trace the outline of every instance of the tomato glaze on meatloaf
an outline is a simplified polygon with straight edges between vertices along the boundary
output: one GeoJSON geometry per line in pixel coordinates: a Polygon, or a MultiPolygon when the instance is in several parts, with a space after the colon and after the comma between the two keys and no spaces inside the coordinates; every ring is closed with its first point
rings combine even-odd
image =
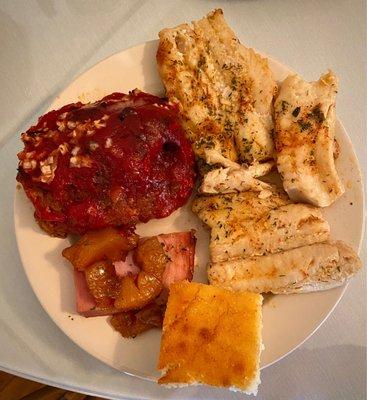
{"type": "Polygon", "coordinates": [[[193,151],[180,125],[176,106],[169,104],[166,100],[134,89],[130,94],[114,93],[92,104],[73,103],[39,117],[38,123],[22,134],[25,149],[18,154],[19,164],[17,179],[22,185],[35,208],[35,218],[43,229],[51,235],[64,237],[68,234],[82,234],[88,231],[109,226],[121,226],[131,229],[139,222],[146,222],[153,218],[164,218],[186,202],[191,194],[195,180],[193,151]]]}

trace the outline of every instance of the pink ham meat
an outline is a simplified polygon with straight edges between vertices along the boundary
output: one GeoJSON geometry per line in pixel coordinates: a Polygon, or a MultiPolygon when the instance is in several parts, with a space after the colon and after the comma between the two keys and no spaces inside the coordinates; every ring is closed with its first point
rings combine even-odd
{"type": "Polygon", "coordinates": [[[84,271],[79,271],[74,268],[74,280],[76,292],[76,304],[77,312],[82,315],[86,317],[91,317],[112,315],[120,311],[114,307],[108,308],[98,308],[95,301],[94,297],[90,293],[85,276],[84,271]]]}
{"type": "Polygon", "coordinates": [[[117,276],[121,278],[125,277],[129,274],[133,274],[134,275],[139,273],[140,272],[140,268],[136,265],[133,259],[133,251],[130,251],[126,257],[125,261],[117,261],[113,263],[115,270],[117,276]]]}
{"type": "Polygon", "coordinates": [[[193,230],[189,232],[182,232],[158,235],[157,237],[169,259],[163,275],[163,284],[165,288],[169,288],[172,283],[186,279],[191,281],[193,277],[194,265],[195,249],[196,239],[193,230]]]}
{"type": "MultiPolygon", "coordinates": [[[[193,277],[196,239],[193,230],[189,232],[182,232],[158,235],[157,238],[163,247],[168,259],[167,265],[163,274],[163,285],[167,290],[172,283],[186,279],[191,281],[193,277]]],[[[105,316],[114,314],[121,311],[113,307],[101,309],[97,307],[94,297],[90,293],[84,273],[76,270],[74,272],[74,279],[76,291],[76,302],[77,312],[86,317],[105,316]]],[[[125,261],[120,261],[114,262],[115,271],[117,276],[121,278],[129,274],[137,274],[140,270],[133,260],[133,251],[128,253],[125,261]]]]}

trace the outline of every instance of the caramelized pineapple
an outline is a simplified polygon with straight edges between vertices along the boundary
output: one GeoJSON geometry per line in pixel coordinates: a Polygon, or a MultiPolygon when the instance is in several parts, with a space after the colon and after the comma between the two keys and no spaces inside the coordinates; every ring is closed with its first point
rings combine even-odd
{"type": "Polygon", "coordinates": [[[107,297],[108,298],[115,298],[119,291],[120,285],[120,280],[116,275],[114,267],[110,261],[105,260],[103,261],[99,261],[93,264],[85,270],[85,275],[87,284],[90,292],[97,301],[107,297]]]}
{"type": "Polygon", "coordinates": [[[137,245],[138,238],[137,234],[127,235],[114,228],[106,228],[101,230],[89,232],[81,237],[74,245],[63,250],[62,255],[71,262],[76,269],[81,270],[85,270],[87,267],[96,262],[107,258],[112,261],[119,260],[137,245]]]}
{"type": "Polygon", "coordinates": [[[117,297],[115,303],[115,307],[125,311],[136,309],[143,307],[156,298],[163,289],[162,278],[168,259],[156,236],[146,240],[140,244],[135,251],[135,260],[141,269],[141,272],[135,277],[129,275],[123,278],[121,282],[120,292],[117,297]]]}

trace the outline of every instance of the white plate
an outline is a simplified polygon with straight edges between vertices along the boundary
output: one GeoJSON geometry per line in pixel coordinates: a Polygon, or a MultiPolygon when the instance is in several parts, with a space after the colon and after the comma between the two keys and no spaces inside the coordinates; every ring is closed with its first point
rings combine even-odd
{"type": "MultiPolygon", "coordinates": [[[[156,368],[160,338],[160,331],[156,330],[148,332],[132,340],[124,339],[107,323],[107,317],[85,318],[75,314],[74,291],[72,268],[61,256],[61,250],[69,245],[69,240],[48,237],[33,220],[33,207],[22,190],[16,190],[14,208],[14,220],[19,250],[26,274],[34,291],[45,310],[65,334],[86,351],[103,362],[121,371],[148,379],[155,379],[158,375],[156,368]]],[[[263,309],[264,328],[263,333],[265,349],[262,355],[261,366],[265,367],[275,362],[296,348],[317,329],[335,307],[344,292],[344,287],[328,291],[308,294],[270,297],[266,299],[263,309]]],[[[152,41],[114,55],[99,63],[76,79],[70,86],[55,99],[50,109],[58,108],[65,104],[76,101],[92,101],[115,91],[126,92],[136,87],[158,95],[163,93],[163,87],[156,71],[155,56],[158,41],[152,41]]],[[[363,223],[363,195],[360,173],[351,143],[342,125],[338,121],[336,133],[341,149],[341,155],[337,162],[338,169],[347,189],[346,194],[324,213],[330,224],[333,238],[341,239],[351,244],[355,249],[359,247],[362,235],[363,223]]],[[[205,266],[208,256],[208,233],[187,206],[162,220],[157,220],[138,226],[138,233],[144,236],[193,228],[197,230],[198,241],[197,252],[199,266],[196,270],[194,280],[206,281],[205,266]]],[[[292,71],[270,58],[270,65],[278,81],[282,80],[292,71]]]]}

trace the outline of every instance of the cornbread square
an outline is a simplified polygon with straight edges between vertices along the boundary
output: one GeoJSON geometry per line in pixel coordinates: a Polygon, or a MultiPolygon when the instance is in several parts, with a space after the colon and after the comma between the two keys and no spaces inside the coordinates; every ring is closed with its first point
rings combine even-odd
{"type": "Polygon", "coordinates": [[[191,282],[183,281],[171,285],[163,326],[158,369],[163,371],[163,376],[158,380],[159,384],[175,386],[182,386],[190,384],[205,384],[243,391],[248,394],[256,394],[260,378],[259,360],[262,347],[261,337],[262,319],[262,295],[253,293],[237,293],[217,287],[191,282]]]}

